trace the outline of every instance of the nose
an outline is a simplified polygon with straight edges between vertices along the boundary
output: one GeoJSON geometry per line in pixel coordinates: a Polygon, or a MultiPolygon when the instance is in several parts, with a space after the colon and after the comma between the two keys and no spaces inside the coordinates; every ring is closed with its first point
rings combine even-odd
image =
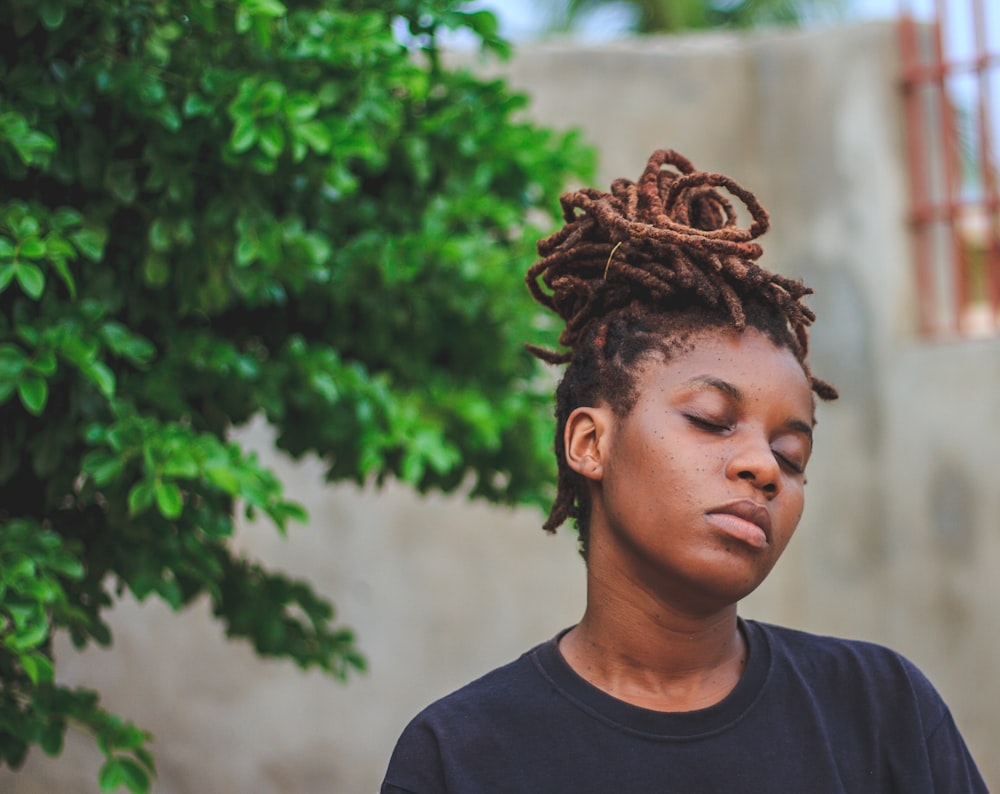
{"type": "Polygon", "coordinates": [[[730,478],[748,481],[757,489],[761,490],[769,499],[778,494],[781,480],[781,472],[780,467],[767,439],[762,434],[746,433],[733,438],[734,445],[726,467],[726,474],[730,478]]]}

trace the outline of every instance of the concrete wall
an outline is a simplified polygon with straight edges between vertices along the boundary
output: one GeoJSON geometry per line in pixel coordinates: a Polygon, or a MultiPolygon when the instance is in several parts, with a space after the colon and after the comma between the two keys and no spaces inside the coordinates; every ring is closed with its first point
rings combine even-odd
{"type": "MultiPolygon", "coordinates": [[[[913,282],[905,223],[906,184],[896,78],[895,30],[887,24],[835,30],[636,41],[589,47],[555,43],[524,48],[506,70],[513,82],[533,95],[533,117],[560,127],[580,125],[601,150],[601,184],[618,175],[637,177],[650,151],[663,146],[677,148],[704,169],[728,173],[754,191],[773,216],[772,232],[764,239],[768,267],[803,277],[818,290],[812,304],[820,318],[813,335],[813,370],[841,387],[842,400],[822,408],[800,533],[767,583],[747,601],[743,613],[804,628],[882,641],[906,653],[931,676],[950,704],[992,788],[1000,785],[1000,638],[1000,576],[1000,498],[996,419],[1000,412],[1000,340],[935,345],[915,335],[913,282]]],[[[433,498],[421,500],[394,488],[383,494],[325,487],[315,462],[295,467],[277,459],[278,470],[315,520],[283,541],[269,527],[247,527],[238,540],[247,553],[308,579],[335,598],[345,623],[358,627],[372,670],[346,687],[284,663],[258,661],[244,645],[224,642],[203,605],[177,617],[157,605],[122,604],[114,613],[115,648],[76,655],[60,643],[60,665],[67,682],[99,688],[108,705],[157,733],[158,794],[374,792],[392,745],[405,722],[423,705],[577,620],[583,604],[583,570],[568,532],[551,539],[539,531],[540,517],[433,498]]],[[[57,762],[35,754],[18,776],[0,772],[0,790],[14,794],[94,791],[99,754],[75,735],[57,762]]],[[[266,449],[267,432],[254,427],[247,437],[266,449]]]]}

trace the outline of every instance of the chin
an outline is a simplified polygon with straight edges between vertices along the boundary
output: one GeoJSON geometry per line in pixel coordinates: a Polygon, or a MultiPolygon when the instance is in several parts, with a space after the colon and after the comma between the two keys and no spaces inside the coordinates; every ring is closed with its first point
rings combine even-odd
{"type": "Polygon", "coordinates": [[[734,565],[732,560],[726,560],[724,564],[713,566],[714,570],[706,570],[699,579],[701,592],[720,608],[728,607],[747,597],[761,585],[773,567],[773,561],[764,566],[759,565],[747,566],[744,561],[734,565]]]}

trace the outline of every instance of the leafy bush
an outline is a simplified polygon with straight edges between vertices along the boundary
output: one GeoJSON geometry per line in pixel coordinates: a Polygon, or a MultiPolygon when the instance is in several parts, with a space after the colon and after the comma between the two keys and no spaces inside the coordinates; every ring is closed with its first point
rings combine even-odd
{"type": "Polygon", "coordinates": [[[484,51],[505,52],[492,15],[443,0],[297,2],[287,7],[277,0],[0,0],[0,347],[0,762],[17,767],[33,744],[58,754],[68,720],[90,728],[106,756],[100,787],[147,791],[153,767],[148,734],[100,708],[96,693],[59,685],[50,647],[54,630],[66,629],[77,647],[113,640],[102,615],[117,595],[158,596],[176,610],[205,596],[229,635],[247,638],[260,654],[280,656],[342,676],[364,664],[350,631],[335,623],[333,607],[310,588],[232,554],[228,544],[239,514],[267,516],[280,530],[307,517],[251,452],[230,440],[231,430],[262,414],[275,428],[282,451],[323,457],[330,481],[380,482],[391,476],[420,489],[458,489],[495,501],[539,501],[549,480],[547,404],[537,371],[520,344],[545,333],[519,281],[537,234],[524,220],[554,206],[564,180],[589,169],[590,155],[574,137],[541,130],[521,118],[525,100],[499,83],[441,66],[437,47],[441,30],[472,32],[484,51]]]}

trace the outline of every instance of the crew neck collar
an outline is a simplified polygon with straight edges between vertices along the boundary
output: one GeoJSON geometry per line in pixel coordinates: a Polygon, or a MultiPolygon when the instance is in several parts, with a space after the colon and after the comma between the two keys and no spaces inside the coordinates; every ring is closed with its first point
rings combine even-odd
{"type": "Polygon", "coordinates": [[[723,730],[742,718],[758,699],[766,681],[771,665],[771,651],[766,634],[760,624],[738,618],[738,626],[746,641],[748,657],[746,666],[736,687],[721,701],[707,708],[685,712],[663,712],[632,705],[605,692],[584,679],[569,666],[558,647],[559,640],[571,629],[566,629],[533,651],[532,658],[541,673],[568,699],[581,709],[595,717],[625,730],[656,738],[675,740],[699,738],[723,730]]]}

